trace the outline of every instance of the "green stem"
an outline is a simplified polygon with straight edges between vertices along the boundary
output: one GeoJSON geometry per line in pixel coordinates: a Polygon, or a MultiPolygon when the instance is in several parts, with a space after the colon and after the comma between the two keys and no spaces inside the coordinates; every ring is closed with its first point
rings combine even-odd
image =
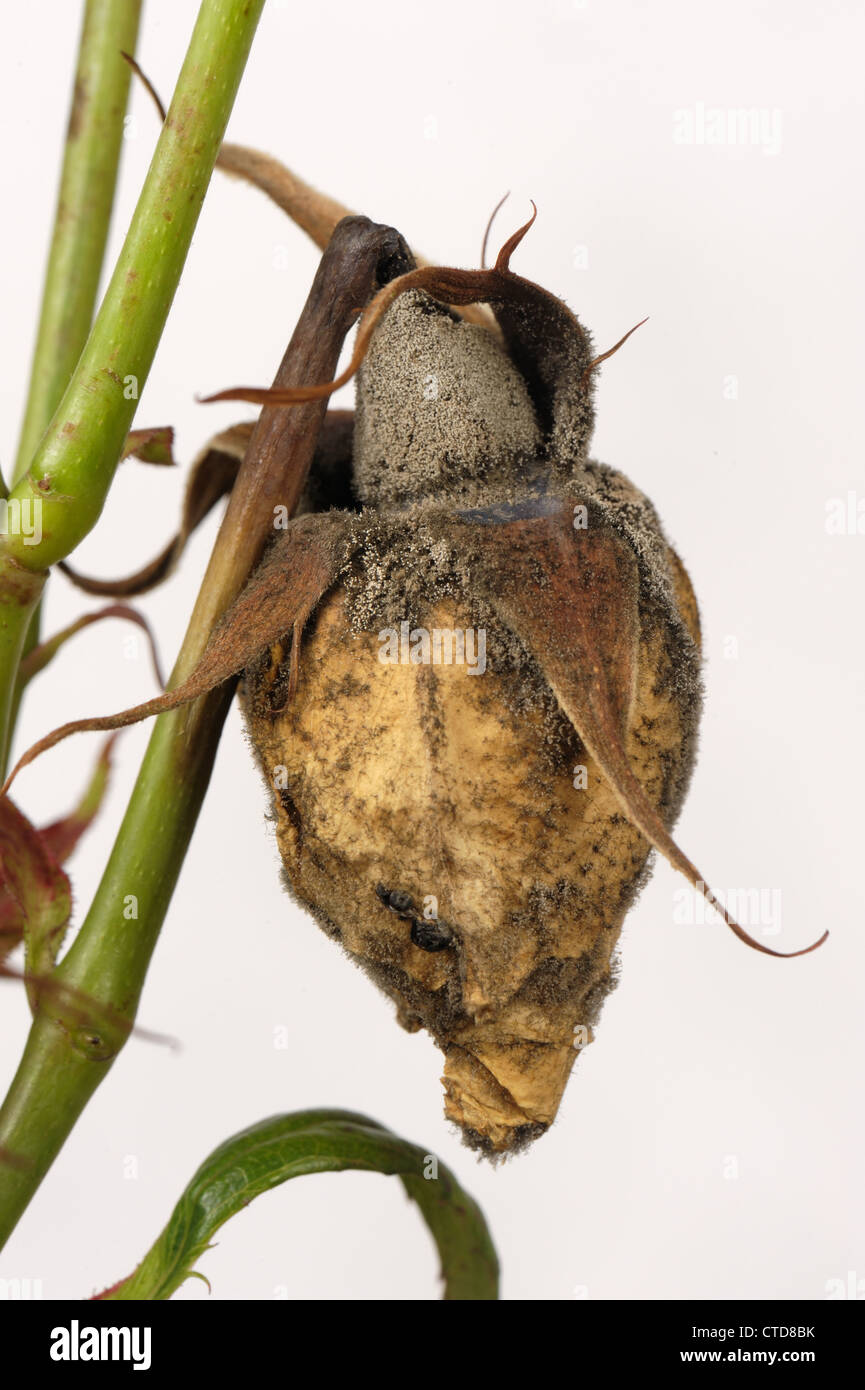
{"type": "MultiPolygon", "coordinates": [[[[87,0],[84,11],[65,151],[26,406],[12,482],[21,480],[68,384],[90,330],[116,186],[130,71],[120,52],[135,52],[142,0],[87,0]]],[[[21,691],[11,685],[20,657],[36,645],[39,631],[38,595],[43,583],[27,587],[27,623],[14,594],[10,595],[7,576],[0,613],[0,767],[5,768],[5,755],[15,727],[21,691]]]]}
{"type": "MultiPolygon", "coordinates": [[[[135,399],[124,396],[122,379],[132,374],[143,385],[180,273],[264,0],[204,0],[175,94],[129,233],[90,339],[20,494],[43,498],[43,540],[25,556],[10,543],[4,578],[18,584],[17,611],[26,616],[27,583],[40,582],[37,565],[63,557],[97,518],[134,412],[135,399]]],[[[21,1063],[0,1113],[0,1147],[17,1159],[4,1167],[0,1198],[0,1247],[11,1232],[92,1093],[102,1080],[129,1030],[118,1025],[117,1013],[133,1018],[148,962],[177,879],[207,785],[232,689],[225,688],[158,719],[130,803],[91,910],[55,978],[95,1001],[111,1001],[103,1018],[95,1009],[92,1027],[66,1021],[57,998],[36,1015],[21,1063]]],[[[202,601],[169,685],[177,682],[200,653],[211,626],[201,620],[202,601]]],[[[227,592],[221,583],[204,604],[212,617],[223,608],[227,592]]],[[[0,619],[4,593],[0,568],[0,619]]]]}
{"type": "Polygon", "coordinates": [[[72,378],[26,476],[15,485],[9,498],[41,502],[41,539],[37,545],[25,545],[25,537],[9,535],[7,552],[28,569],[43,569],[68,555],[92,528],[101,512],[176,290],[264,0],[203,0],[190,46],[128,234],[91,333],[72,378]]]}
{"type": "Polygon", "coordinates": [[[17,675],[22,657],[32,648],[38,635],[38,615],[39,603],[47,574],[34,573],[9,561],[0,565],[0,766],[5,774],[11,737],[20,697],[17,675]]]}
{"type": "Polygon", "coordinates": [[[114,198],[131,70],[120,52],[135,52],[142,0],[86,0],[73,95],[52,239],[46,271],[40,319],[31,369],[30,385],[12,483],[18,482],[24,474],[68,384],[90,329],[114,198]]]}

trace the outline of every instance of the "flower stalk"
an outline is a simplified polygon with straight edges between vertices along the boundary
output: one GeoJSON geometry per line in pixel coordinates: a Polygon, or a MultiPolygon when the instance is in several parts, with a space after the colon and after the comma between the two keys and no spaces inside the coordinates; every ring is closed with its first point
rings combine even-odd
{"type": "MultiPolygon", "coordinates": [[[[87,343],[31,465],[12,490],[13,499],[41,503],[41,540],[27,547],[20,536],[8,535],[0,551],[0,661],[7,713],[29,621],[39,598],[48,566],[69,554],[92,527],[101,511],[176,289],[262,8],[265,0],[203,0],[174,96],[124,246],[87,343]]],[[[44,1004],[35,1018],[22,1060],[0,1113],[0,1151],[14,1155],[15,1163],[4,1165],[0,1196],[0,1247],[8,1236],[128,1034],[117,1015],[133,1016],[147,965],[187,848],[207,784],[231,690],[223,687],[193,706],[170,713],[158,721],[116,843],[84,926],[55,977],[94,1001],[93,1026],[63,1018],[62,996],[44,1004]]],[[[184,649],[171,680],[195,658],[184,649]]],[[[204,639],[198,624],[196,646],[204,639]]]]}

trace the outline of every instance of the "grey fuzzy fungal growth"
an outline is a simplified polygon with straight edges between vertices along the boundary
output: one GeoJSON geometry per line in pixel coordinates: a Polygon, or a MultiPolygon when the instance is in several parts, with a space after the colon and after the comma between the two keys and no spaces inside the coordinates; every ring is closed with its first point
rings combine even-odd
{"type": "Polygon", "coordinates": [[[541,437],[526,384],[495,337],[485,328],[462,321],[421,291],[411,291],[400,297],[378,325],[358,379],[353,482],[360,501],[382,507],[397,506],[446,493],[456,500],[473,500],[512,475],[515,469],[529,470],[541,451],[541,437]]]}

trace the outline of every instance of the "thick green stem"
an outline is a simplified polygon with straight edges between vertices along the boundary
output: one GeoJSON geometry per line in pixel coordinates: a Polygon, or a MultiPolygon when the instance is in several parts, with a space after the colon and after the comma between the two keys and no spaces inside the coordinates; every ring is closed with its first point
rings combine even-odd
{"type": "MultiPolygon", "coordinates": [[[[43,566],[67,555],[98,517],[175,291],[264,0],[203,0],[172,104],[118,264],[83,355],[29,473],[14,492],[42,502],[42,540],[26,552],[10,535],[0,569],[0,662],[12,650],[17,632],[19,654],[43,566]]],[[[93,1091],[102,1079],[129,1031],[118,1024],[118,1014],[133,1017],[148,962],[177,878],[208,782],[231,690],[223,689],[188,707],[163,716],[157,723],[121,829],[88,917],[55,978],[94,1002],[93,1022],[82,1026],[56,996],[36,1015],[23,1057],[0,1114],[0,1147],[17,1161],[3,1166],[0,1187],[0,1247],[4,1243],[93,1091]]],[[[185,644],[171,683],[176,682],[199,653],[208,633],[197,623],[194,642],[185,644]]],[[[222,594],[207,605],[215,616],[222,594]]]]}
{"type": "Polygon", "coordinates": [[[113,203],[131,72],[120,52],[135,52],[142,0],[86,0],[52,241],[46,270],[40,319],[32,363],[28,396],[12,483],[18,482],[25,472],[68,384],[90,329],[113,203]]]}

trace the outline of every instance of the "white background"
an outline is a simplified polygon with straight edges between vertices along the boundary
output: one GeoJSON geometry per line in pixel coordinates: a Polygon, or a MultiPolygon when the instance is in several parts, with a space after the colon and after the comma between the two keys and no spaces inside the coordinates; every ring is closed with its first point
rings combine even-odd
{"type": "MultiPolygon", "coordinates": [[[[787,963],[751,953],[722,928],[675,925],[672,904],[682,881],[662,862],[624,928],[622,984],[605,1007],[594,1044],[577,1064],[556,1127],[527,1154],[497,1170],[476,1162],[441,1119],[440,1057],[429,1038],[400,1031],[390,1005],[282,893],[263,787],[233,710],[204,812],[145,987],[139,1022],[183,1041],[179,1054],[134,1039],[92,1102],[2,1257],[0,1277],[41,1278],[44,1297],[84,1296],[129,1272],[159,1231],[186,1180],[210,1149],[240,1127],[278,1111],[326,1104],[362,1110],[441,1155],[483,1204],[501,1256],[505,1299],[825,1298],[829,1279],[865,1278],[862,1195],[862,594],[865,536],[826,534],[826,501],[864,487],[861,432],[862,6],[853,2],[613,3],[302,4],[269,0],[228,133],[268,150],[348,205],[397,226],[430,258],[476,266],[485,218],[506,188],[512,195],[495,228],[497,245],[537,202],[540,214],[513,267],[565,297],[605,349],[644,314],[651,320],[602,371],[595,450],[650,493],[691,573],[702,608],[708,693],[699,764],[677,837],[715,885],[782,889],[784,949],[833,933],[820,953],[787,963]],[[697,105],[781,112],[781,149],[676,144],[675,113],[697,105]]],[[[216,176],[136,423],[175,425],[181,460],[245,408],[198,406],[194,393],[271,378],[312,278],[318,253],[259,193],[216,176]]],[[[293,1181],[236,1217],[201,1263],[217,1298],[431,1299],[437,1291],[434,1249],[394,1179],[349,1173],[293,1181]]],[[[0,75],[4,161],[0,450],[5,467],[15,447],[53,208],[78,25],[77,4],[35,0],[5,16],[0,75]]],[[[19,727],[20,748],[64,719],[121,708],[153,693],[148,660],[124,657],[127,628],[114,622],[85,633],[34,686],[19,727]]],[[[184,476],[125,464],[99,526],[75,557],[83,570],[125,574],[157,550],[174,528],[184,476]]],[[[123,735],[111,794],[96,830],[72,860],[77,923],[90,900],[148,736],[140,727],[123,735]]],[[[74,804],[99,743],[90,735],[69,742],[23,776],[16,795],[38,822],[74,804]]],[[[192,0],[147,0],[139,58],[168,98],[197,12],[192,0]]],[[[171,664],[217,523],[212,517],[169,585],[144,601],[171,664]]],[[[113,264],[159,130],[147,98],[136,90],[107,265],[113,264]]],[[[24,997],[8,983],[0,992],[0,1081],[12,1076],[28,1025],[24,997]]],[[[46,631],[93,604],[58,577],[49,588],[46,631]]],[[[194,1280],[179,1297],[208,1296],[194,1280]]]]}

